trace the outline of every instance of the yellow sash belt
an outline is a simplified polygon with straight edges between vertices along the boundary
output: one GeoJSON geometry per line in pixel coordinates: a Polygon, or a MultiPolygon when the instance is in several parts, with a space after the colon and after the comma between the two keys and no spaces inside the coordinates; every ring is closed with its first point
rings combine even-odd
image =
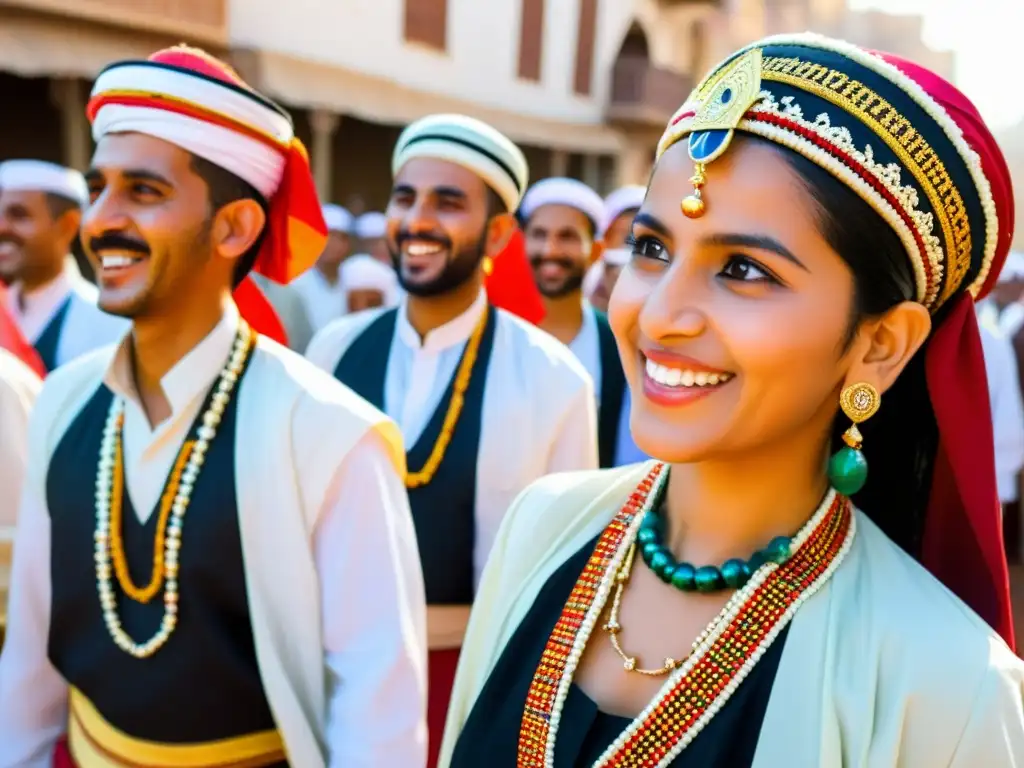
{"type": "Polygon", "coordinates": [[[70,709],[68,743],[71,754],[79,768],[259,768],[286,760],[283,740],[276,730],[198,744],[182,745],[159,743],[140,740],[123,733],[107,722],[86,697],[74,687],[70,691],[70,709]]]}

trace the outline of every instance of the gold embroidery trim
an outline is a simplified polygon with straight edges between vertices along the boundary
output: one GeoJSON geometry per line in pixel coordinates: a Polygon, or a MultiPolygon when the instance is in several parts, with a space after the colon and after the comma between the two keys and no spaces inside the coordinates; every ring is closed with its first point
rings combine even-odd
{"type": "Polygon", "coordinates": [[[796,58],[764,57],[762,75],[765,80],[788,84],[822,98],[854,116],[870,129],[889,147],[913,176],[929,200],[944,236],[947,261],[944,285],[937,302],[942,303],[959,287],[971,266],[972,239],[966,207],[958,189],[935,151],[901,113],[873,90],[842,72],[796,58]]]}
{"type": "Polygon", "coordinates": [[[819,114],[813,121],[805,118],[801,107],[791,95],[783,97],[780,104],[769,91],[763,91],[760,103],[750,110],[750,117],[741,124],[741,129],[796,150],[833,174],[873,207],[897,232],[912,261],[917,281],[917,300],[932,309],[936,307],[943,279],[944,252],[941,240],[933,231],[934,216],[918,208],[919,193],[913,185],[903,185],[900,165],[893,163],[886,165],[876,161],[870,145],[861,150],[856,144],[850,131],[844,126],[833,126],[827,113],[819,114]],[[760,121],[755,117],[762,112],[783,117],[854,158],[898,202],[902,215],[895,210],[889,201],[862,178],[860,173],[792,130],[760,121]],[[925,248],[922,252],[915,232],[925,248]]]}

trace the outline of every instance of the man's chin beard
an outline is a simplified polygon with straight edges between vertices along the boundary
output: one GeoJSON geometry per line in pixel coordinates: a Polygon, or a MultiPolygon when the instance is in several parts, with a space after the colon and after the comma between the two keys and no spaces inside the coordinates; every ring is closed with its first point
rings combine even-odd
{"type": "Polygon", "coordinates": [[[576,275],[572,275],[565,280],[562,284],[552,289],[544,289],[538,285],[538,288],[543,296],[548,299],[561,299],[581,291],[583,282],[583,273],[576,275]]]}
{"type": "Polygon", "coordinates": [[[392,261],[395,266],[399,284],[407,294],[422,298],[427,298],[441,296],[452,292],[461,287],[475,277],[483,257],[483,251],[463,252],[453,260],[448,262],[441,273],[435,278],[427,282],[414,282],[407,280],[403,274],[400,263],[400,255],[392,254],[392,261]]]}

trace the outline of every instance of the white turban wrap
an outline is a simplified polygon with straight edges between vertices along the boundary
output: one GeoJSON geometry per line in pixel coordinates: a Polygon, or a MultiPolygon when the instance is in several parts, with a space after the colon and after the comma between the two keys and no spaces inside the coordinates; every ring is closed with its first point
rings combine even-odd
{"type": "Polygon", "coordinates": [[[392,163],[392,171],[395,176],[409,160],[419,157],[439,159],[461,165],[479,176],[496,192],[511,213],[517,209],[528,182],[528,166],[524,154],[511,140],[489,125],[473,118],[455,114],[440,114],[425,117],[411,124],[402,132],[395,146],[392,163]]]}

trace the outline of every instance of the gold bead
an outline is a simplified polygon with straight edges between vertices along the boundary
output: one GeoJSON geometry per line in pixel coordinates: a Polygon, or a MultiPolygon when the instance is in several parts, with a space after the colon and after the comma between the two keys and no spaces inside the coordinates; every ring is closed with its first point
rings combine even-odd
{"type": "Polygon", "coordinates": [[[681,206],[682,213],[688,218],[693,219],[699,218],[704,214],[706,206],[703,200],[695,194],[687,197],[682,201],[681,206]]]}

